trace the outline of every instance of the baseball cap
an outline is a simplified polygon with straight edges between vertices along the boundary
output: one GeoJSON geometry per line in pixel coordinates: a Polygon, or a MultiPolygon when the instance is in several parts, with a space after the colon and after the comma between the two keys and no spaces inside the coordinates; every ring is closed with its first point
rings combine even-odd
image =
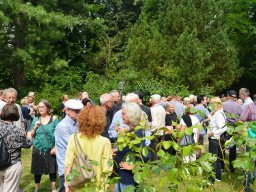
{"type": "Polygon", "coordinates": [[[235,97],[236,99],[237,95],[237,94],[235,90],[229,90],[227,93],[227,95],[231,97],[235,97]]]}

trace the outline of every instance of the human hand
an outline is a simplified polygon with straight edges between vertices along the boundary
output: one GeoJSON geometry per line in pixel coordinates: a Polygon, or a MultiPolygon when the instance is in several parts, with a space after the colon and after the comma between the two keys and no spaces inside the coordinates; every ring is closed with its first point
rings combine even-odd
{"type": "Polygon", "coordinates": [[[208,137],[210,137],[214,136],[214,133],[212,131],[208,131],[207,135],[208,133],[208,137]]]}
{"type": "Polygon", "coordinates": [[[166,134],[172,134],[173,130],[173,126],[167,126],[165,127],[169,130],[164,133],[166,134]]]}
{"type": "Polygon", "coordinates": [[[120,129],[119,126],[115,126],[114,129],[117,133],[120,129]]]}
{"type": "Polygon", "coordinates": [[[51,149],[50,154],[52,155],[56,155],[56,148],[55,147],[51,149]]]}
{"type": "Polygon", "coordinates": [[[117,154],[118,149],[114,148],[112,150],[112,156],[116,156],[117,154]]]}
{"type": "Polygon", "coordinates": [[[35,128],[38,128],[40,126],[41,122],[39,119],[35,124],[35,128]]]}
{"type": "Polygon", "coordinates": [[[119,164],[120,168],[120,169],[129,170],[130,170],[134,169],[135,165],[133,164],[128,164],[127,162],[123,162],[123,161],[119,164]]]}

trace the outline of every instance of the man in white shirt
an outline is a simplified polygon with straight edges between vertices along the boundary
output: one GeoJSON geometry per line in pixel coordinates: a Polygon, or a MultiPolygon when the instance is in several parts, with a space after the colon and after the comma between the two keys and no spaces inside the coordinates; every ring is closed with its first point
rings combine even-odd
{"type": "Polygon", "coordinates": [[[151,141],[151,148],[156,152],[152,154],[152,160],[158,160],[156,147],[160,141],[163,134],[163,132],[159,130],[160,128],[165,127],[165,117],[166,115],[165,110],[162,105],[160,105],[161,100],[161,96],[157,94],[155,94],[150,97],[151,111],[152,118],[151,133],[160,136],[158,137],[156,136],[154,140],[151,141]]]}
{"type": "Polygon", "coordinates": [[[161,96],[157,94],[150,96],[150,98],[151,110],[152,120],[151,132],[157,132],[161,134],[161,132],[156,131],[160,128],[165,127],[165,117],[166,115],[165,110],[162,105],[160,105],[161,100],[161,96]]]}

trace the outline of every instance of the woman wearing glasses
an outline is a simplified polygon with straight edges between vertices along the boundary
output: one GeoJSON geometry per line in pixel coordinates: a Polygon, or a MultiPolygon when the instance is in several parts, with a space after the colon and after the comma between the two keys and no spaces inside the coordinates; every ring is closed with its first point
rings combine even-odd
{"type": "Polygon", "coordinates": [[[33,137],[34,135],[32,156],[31,171],[34,175],[35,187],[35,192],[39,191],[41,176],[44,174],[48,174],[50,178],[51,184],[52,192],[56,192],[56,172],[57,168],[56,163],[56,157],[55,155],[56,151],[54,147],[55,145],[54,130],[59,121],[56,116],[52,116],[52,107],[50,103],[46,100],[41,100],[38,105],[38,109],[39,117],[35,117],[31,125],[31,133],[33,137]]]}

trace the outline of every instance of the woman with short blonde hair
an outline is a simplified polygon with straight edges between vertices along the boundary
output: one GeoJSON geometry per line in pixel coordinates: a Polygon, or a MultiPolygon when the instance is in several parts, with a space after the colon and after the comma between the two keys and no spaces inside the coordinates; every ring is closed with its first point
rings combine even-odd
{"type": "Polygon", "coordinates": [[[221,179],[221,161],[223,158],[223,150],[220,143],[220,136],[225,132],[227,128],[226,123],[226,116],[223,110],[223,108],[221,100],[219,97],[215,97],[210,100],[210,102],[213,107],[212,113],[213,113],[212,117],[209,124],[208,136],[209,140],[209,152],[216,155],[217,156],[217,160],[213,163],[214,171],[216,175],[216,179],[211,178],[212,183],[213,182],[222,180],[221,179]]]}

